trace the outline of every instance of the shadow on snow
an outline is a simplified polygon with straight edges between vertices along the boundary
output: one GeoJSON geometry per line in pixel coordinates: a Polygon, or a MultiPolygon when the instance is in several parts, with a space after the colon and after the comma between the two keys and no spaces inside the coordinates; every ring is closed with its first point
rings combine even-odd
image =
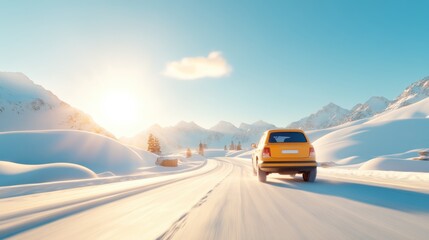
{"type": "Polygon", "coordinates": [[[361,183],[339,182],[324,180],[317,180],[313,183],[307,183],[297,177],[293,179],[277,178],[273,178],[280,182],[267,182],[267,184],[277,187],[293,189],[326,195],[334,196],[373,205],[405,212],[414,212],[429,213],[429,194],[407,190],[393,188],[380,186],[369,185],[361,183]]]}

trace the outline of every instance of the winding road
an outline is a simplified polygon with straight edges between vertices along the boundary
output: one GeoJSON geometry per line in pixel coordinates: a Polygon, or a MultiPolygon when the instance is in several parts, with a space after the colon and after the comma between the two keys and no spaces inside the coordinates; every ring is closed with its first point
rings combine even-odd
{"type": "Polygon", "coordinates": [[[429,195],[427,191],[382,184],[333,178],[322,171],[315,183],[304,183],[300,175],[295,177],[276,175],[269,175],[266,184],[259,183],[253,174],[249,160],[234,158],[213,158],[197,170],[171,175],[91,186],[87,186],[42,193],[0,199],[0,239],[8,238],[15,239],[426,239],[429,232],[429,195]]]}

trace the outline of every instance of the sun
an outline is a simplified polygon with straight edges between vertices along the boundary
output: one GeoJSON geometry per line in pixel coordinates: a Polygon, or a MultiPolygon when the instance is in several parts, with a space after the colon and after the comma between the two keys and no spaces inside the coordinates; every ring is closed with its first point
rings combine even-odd
{"type": "Polygon", "coordinates": [[[100,111],[104,122],[111,127],[116,129],[121,128],[127,128],[127,126],[132,125],[138,120],[139,115],[138,102],[136,98],[132,94],[118,91],[119,92],[112,92],[105,94],[102,98],[100,102],[100,111]]]}

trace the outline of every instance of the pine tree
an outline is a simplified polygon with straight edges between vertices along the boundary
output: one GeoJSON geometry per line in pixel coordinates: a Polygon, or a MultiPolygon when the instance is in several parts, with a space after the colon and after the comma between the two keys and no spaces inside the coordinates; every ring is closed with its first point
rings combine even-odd
{"type": "Polygon", "coordinates": [[[236,147],[233,141],[231,141],[231,146],[230,144],[229,150],[235,150],[236,148],[236,147]]]}
{"type": "Polygon", "coordinates": [[[198,152],[201,156],[204,156],[204,146],[200,141],[198,152]]]}
{"type": "Polygon", "coordinates": [[[160,154],[161,153],[161,149],[160,144],[158,138],[157,138],[152,134],[150,134],[148,138],[148,151],[156,154],[160,154]]]}
{"type": "Polygon", "coordinates": [[[241,142],[240,141],[236,147],[236,150],[242,150],[241,142]]]}

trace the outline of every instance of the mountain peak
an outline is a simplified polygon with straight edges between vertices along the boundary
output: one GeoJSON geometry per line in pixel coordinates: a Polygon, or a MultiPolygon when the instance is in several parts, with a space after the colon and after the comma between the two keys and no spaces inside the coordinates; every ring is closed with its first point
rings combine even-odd
{"type": "Polygon", "coordinates": [[[266,126],[271,125],[269,126],[273,125],[262,120],[260,120],[255,122],[251,125],[258,126],[266,126]]]}
{"type": "Polygon", "coordinates": [[[342,108],[336,104],[335,104],[331,102],[329,104],[325,105],[322,109],[322,110],[329,111],[340,109],[344,109],[342,108]]]}
{"type": "Polygon", "coordinates": [[[203,127],[201,127],[194,122],[192,121],[188,122],[181,120],[183,121],[178,122],[175,126],[176,128],[187,129],[200,129],[203,127]]]}
{"type": "Polygon", "coordinates": [[[387,109],[388,110],[397,109],[401,107],[406,106],[424,99],[425,98],[429,97],[429,76],[415,82],[409,86],[391,103],[387,109]]]}
{"type": "Polygon", "coordinates": [[[59,103],[60,101],[55,95],[41,86],[36,84],[24,74],[19,72],[0,72],[0,97],[7,100],[12,101],[30,102],[37,99],[42,99],[49,104],[54,105],[59,103]]]}
{"type": "Polygon", "coordinates": [[[210,128],[210,130],[215,131],[222,133],[234,133],[238,131],[238,128],[236,126],[229,122],[223,121],[221,121],[214,126],[210,128]]]}
{"type": "Polygon", "coordinates": [[[298,121],[292,123],[287,126],[289,128],[300,128],[306,130],[310,130],[326,128],[337,125],[344,121],[345,117],[349,114],[350,111],[343,108],[331,102],[316,113],[302,119],[298,121]]]}
{"type": "Polygon", "coordinates": [[[73,129],[89,131],[105,135],[114,138],[114,136],[98,125],[93,120],[90,116],[72,107],[68,104],[62,101],[51,92],[41,86],[36,84],[23,73],[11,72],[0,72],[0,111],[2,115],[0,119],[0,131],[34,130],[57,129],[73,129]]]}

